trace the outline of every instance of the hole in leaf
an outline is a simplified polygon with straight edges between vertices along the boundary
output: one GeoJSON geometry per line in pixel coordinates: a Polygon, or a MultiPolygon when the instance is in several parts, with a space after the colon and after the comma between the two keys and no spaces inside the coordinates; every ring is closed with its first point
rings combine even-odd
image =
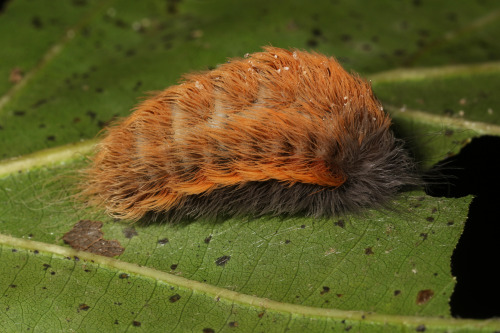
{"type": "MultiPolygon", "coordinates": [[[[487,318],[500,316],[500,288],[498,283],[497,266],[498,236],[500,232],[500,224],[498,220],[498,209],[500,201],[500,137],[488,136],[483,136],[474,139],[456,155],[449,157],[435,165],[429,174],[427,181],[432,184],[426,190],[427,194],[437,197],[459,198],[470,194],[476,195],[469,208],[469,212],[463,233],[452,256],[451,264],[452,268],[452,273],[458,280],[450,301],[451,312],[453,316],[465,318],[487,318]]],[[[450,227],[454,224],[448,223],[450,227]]]]}

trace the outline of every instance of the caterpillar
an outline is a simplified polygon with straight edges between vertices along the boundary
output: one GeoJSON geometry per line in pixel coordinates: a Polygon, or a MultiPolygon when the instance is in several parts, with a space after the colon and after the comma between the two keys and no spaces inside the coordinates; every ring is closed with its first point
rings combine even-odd
{"type": "Polygon", "coordinates": [[[390,129],[391,119],[373,94],[370,83],[353,74],[347,73],[334,58],[299,50],[265,47],[262,51],[231,60],[209,71],[186,75],[180,84],[169,87],[139,104],[128,118],[108,128],[105,136],[98,145],[90,167],[84,171],[83,193],[91,204],[103,206],[109,214],[118,219],[138,220],[145,217],[155,218],[162,216],[171,222],[184,218],[209,218],[247,214],[258,216],[265,214],[288,215],[302,214],[317,217],[333,216],[362,210],[367,207],[383,207],[404,186],[418,183],[413,161],[390,129]]]}

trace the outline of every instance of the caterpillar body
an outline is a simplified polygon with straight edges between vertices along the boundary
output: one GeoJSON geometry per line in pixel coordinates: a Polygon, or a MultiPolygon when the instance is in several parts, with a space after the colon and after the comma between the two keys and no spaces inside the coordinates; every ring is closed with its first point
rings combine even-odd
{"type": "Polygon", "coordinates": [[[83,193],[92,203],[104,206],[109,214],[117,218],[137,220],[146,216],[163,216],[172,222],[184,218],[214,217],[220,215],[302,214],[316,216],[331,216],[385,205],[402,186],[415,183],[414,164],[390,129],[391,120],[373,94],[370,84],[359,77],[346,72],[334,58],[304,51],[265,47],[263,51],[232,60],[211,71],[187,75],[179,85],[172,86],[141,103],[129,117],[110,128],[98,147],[91,166],[86,170],[83,193]]]}

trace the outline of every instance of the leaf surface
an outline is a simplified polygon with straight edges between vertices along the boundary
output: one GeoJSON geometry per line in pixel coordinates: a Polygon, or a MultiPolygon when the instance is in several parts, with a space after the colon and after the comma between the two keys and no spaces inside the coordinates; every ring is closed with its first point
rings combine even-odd
{"type": "Polygon", "coordinates": [[[448,302],[456,281],[450,272],[450,258],[463,230],[471,197],[453,199],[433,198],[421,191],[405,192],[395,198],[391,209],[327,219],[270,217],[230,219],[214,222],[199,220],[174,224],[131,224],[113,221],[102,212],[87,208],[75,199],[79,172],[96,141],[88,141],[115,118],[125,116],[145,92],[166,88],[188,71],[208,69],[230,58],[259,50],[262,45],[313,49],[336,56],[347,68],[353,69],[372,79],[374,90],[392,115],[396,133],[405,140],[421,165],[427,167],[458,151],[473,137],[483,134],[500,134],[497,115],[500,49],[495,37],[500,33],[500,10],[494,0],[460,4],[453,1],[384,3],[316,1],[313,7],[300,1],[275,2],[187,1],[67,1],[56,5],[24,0],[10,0],[0,15],[0,59],[0,158],[0,284],[0,327],[6,332],[36,329],[40,331],[120,331],[139,329],[146,331],[326,331],[334,330],[382,332],[423,331],[500,331],[500,321],[451,319],[448,302]],[[113,259],[71,249],[61,238],[80,220],[103,221],[104,239],[117,240],[126,251],[113,259]]]}

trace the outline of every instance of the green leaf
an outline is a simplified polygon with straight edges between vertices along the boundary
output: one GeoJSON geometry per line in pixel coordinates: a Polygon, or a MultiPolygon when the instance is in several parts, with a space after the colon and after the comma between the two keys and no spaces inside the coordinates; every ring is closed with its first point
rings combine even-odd
{"type": "Polygon", "coordinates": [[[174,224],[130,224],[116,221],[76,200],[78,175],[97,140],[90,140],[114,118],[127,115],[140,96],[175,83],[183,73],[213,67],[229,58],[258,50],[263,45],[313,49],[336,56],[347,66],[371,78],[375,91],[393,117],[395,131],[407,141],[418,161],[426,167],[460,150],[471,138],[480,134],[499,134],[496,90],[500,76],[498,36],[500,11],[495,1],[458,4],[454,1],[406,2],[317,1],[307,6],[301,1],[274,2],[259,0],[250,2],[214,1],[108,1],[76,0],[57,3],[10,0],[0,15],[0,60],[0,141],[0,225],[0,327],[2,331],[121,331],[139,329],[149,332],[178,331],[358,331],[381,332],[423,331],[474,332],[500,330],[500,320],[451,319],[448,302],[456,281],[450,272],[450,258],[464,227],[471,197],[453,199],[428,197],[423,191],[405,192],[395,199],[390,209],[326,219],[273,217],[229,219],[217,222],[199,220],[174,224]],[[113,259],[71,249],[61,239],[82,218],[103,221],[104,238],[118,240],[126,251],[113,259]],[[13,72],[22,76],[7,80],[13,72]]]}

